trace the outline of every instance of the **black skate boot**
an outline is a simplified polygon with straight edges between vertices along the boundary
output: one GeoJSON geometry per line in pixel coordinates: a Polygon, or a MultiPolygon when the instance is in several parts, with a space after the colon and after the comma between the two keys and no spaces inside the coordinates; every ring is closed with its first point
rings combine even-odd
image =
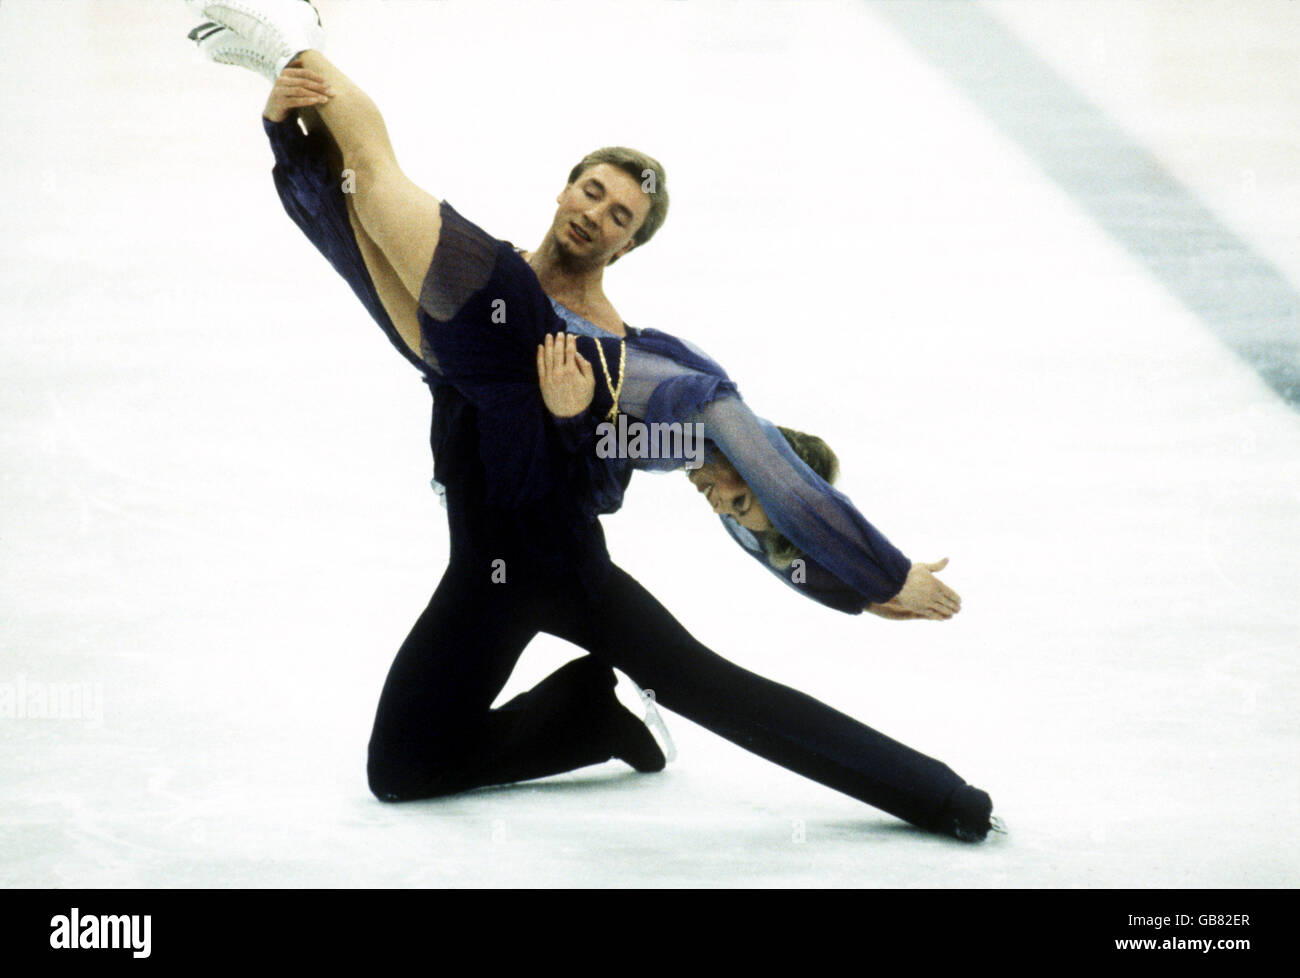
{"type": "Polygon", "coordinates": [[[1005,832],[999,820],[992,818],[992,801],[987,793],[971,785],[965,785],[955,790],[948,798],[936,821],[935,830],[965,842],[983,842],[990,830],[1005,832]]]}

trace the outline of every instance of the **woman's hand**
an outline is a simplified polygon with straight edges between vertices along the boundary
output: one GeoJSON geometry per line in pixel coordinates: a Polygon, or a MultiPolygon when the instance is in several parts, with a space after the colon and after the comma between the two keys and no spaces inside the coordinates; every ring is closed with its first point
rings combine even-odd
{"type": "Polygon", "coordinates": [[[957,593],[935,577],[934,573],[942,570],[948,565],[948,558],[939,562],[930,564],[913,563],[903,587],[897,595],[889,601],[882,604],[868,606],[865,610],[889,618],[925,618],[935,620],[947,620],[961,610],[961,600],[957,593]]]}
{"type": "Polygon", "coordinates": [[[564,418],[575,416],[586,410],[594,399],[595,381],[590,363],[577,352],[575,334],[547,334],[544,344],[539,344],[537,354],[538,375],[545,406],[555,417],[564,418]]]}
{"type": "Polygon", "coordinates": [[[295,110],[327,103],[331,92],[322,76],[297,66],[301,63],[295,61],[285,68],[275,83],[263,113],[265,118],[274,123],[281,123],[295,110]]]}
{"type": "Polygon", "coordinates": [[[863,610],[888,620],[913,620],[924,616],[904,609],[895,598],[886,603],[875,603],[866,605],[863,610]]]}

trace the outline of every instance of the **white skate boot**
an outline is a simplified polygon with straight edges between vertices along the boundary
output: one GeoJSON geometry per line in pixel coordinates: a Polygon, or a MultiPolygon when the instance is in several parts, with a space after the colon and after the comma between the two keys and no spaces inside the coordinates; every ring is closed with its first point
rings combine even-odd
{"type": "Polygon", "coordinates": [[[217,24],[231,30],[272,63],[277,77],[296,56],[306,49],[324,50],[325,34],[318,12],[310,0],[213,0],[203,5],[203,15],[217,24]]]}
{"type": "Polygon", "coordinates": [[[273,84],[278,76],[275,61],[231,30],[215,23],[207,22],[200,25],[190,32],[188,37],[195,42],[204,56],[215,63],[232,65],[246,68],[264,76],[273,84]]]}

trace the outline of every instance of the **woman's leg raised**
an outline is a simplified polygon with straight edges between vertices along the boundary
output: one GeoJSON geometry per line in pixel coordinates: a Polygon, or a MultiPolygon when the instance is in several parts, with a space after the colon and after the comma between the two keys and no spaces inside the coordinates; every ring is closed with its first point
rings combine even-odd
{"type": "Polygon", "coordinates": [[[301,66],[323,77],[332,93],[329,101],[316,109],[341,151],[344,167],[351,172],[354,210],[369,239],[380,249],[410,296],[419,297],[441,229],[440,201],[410,180],[398,165],[383,116],[371,98],[318,51],[308,49],[297,58],[301,66]]]}
{"type": "MultiPolygon", "coordinates": [[[[409,292],[384,253],[365,230],[357,213],[353,194],[343,194],[351,228],[368,273],[381,302],[402,339],[418,358],[421,354],[421,347],[417,297],[409,292]]],[[[315,108],[299,109],[310,133],[320,131],[331,140],[331,151],[328,163],[335,181],[342,181],[343,159],[338,146],[315,108]]]]}

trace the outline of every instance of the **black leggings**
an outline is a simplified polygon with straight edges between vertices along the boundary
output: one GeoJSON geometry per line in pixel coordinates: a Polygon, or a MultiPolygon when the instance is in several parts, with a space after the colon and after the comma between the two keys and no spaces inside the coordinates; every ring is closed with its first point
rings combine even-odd
{"type": "MultiPolygon", "coordinates": [[[[444,388],[436,396],[433,441],[441,481],[447,486],[452,562],[393,663],[380,700],[369,749],[370,788],[382,800],[420,799],[550,775],[610,759],[611,733],[601,725],[592,698],[609,695],[608,666],[617,667],[655,694],[658,703],[769,760],[925,828],[932,828],[944,801],[965,783],[947,767],[804,695],[733,665],[700,644],[638,583],[616,567],[594,595],[575,571],[535,570],[519,542],[530,538],[534,551],[565,552],[568,543],[559,529],[551,546],[547,508],[539,506],[534,517],[487,511],[477,502],[487,497],[474,412],[461,395],[444,388]],[[539,630],[554,634],[591,652],[500,708],[490,709],[527,644],[539,630]],[[507,583],[492,582],[492,559],[506,559],[507,583]]],[[[351,286],[396,347],[411,357],[385,312],[353,233],[339,182],[325,160],[327,140],[303,136],[294,122],[266,127],[276,153],[275,183],[288,214],[351,286]]],[[[595,522],[577,554],[603,553],[604,541],[595,522]]]]}
{"type": "Polygon", "coordinates": [[[507,565],[507,583],[493,583],[487,558],[454,559],[394,661],[381,697],[369,749],[368,774],[372,791],[384,801],[437,797],[483,786],[543,777],[611,759],[608,735],[598,727],[591,701],[598,691],[583,663],[617,667],[644,688],[653,689],[656,702],[760,756],[924,828],[933,829],[943,802],[965,782],[945,765],[883,735],[804,694],[746,671],[722,658],[694,639],[650,593],[616,566],[597,600],[586,598],[576,580],[522,572],[517,561],[507,565]],[[539,630],[554,634],[591,652],[496,710],[490,709],[526,645],[539,630]]]}

